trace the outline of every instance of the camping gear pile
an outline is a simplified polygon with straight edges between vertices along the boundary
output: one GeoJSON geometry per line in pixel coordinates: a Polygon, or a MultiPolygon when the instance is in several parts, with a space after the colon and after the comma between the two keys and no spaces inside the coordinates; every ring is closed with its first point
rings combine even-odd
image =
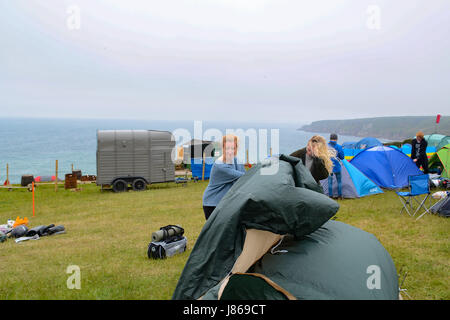
{"type": "Polygon", "coordinates": [[[148,247],[147,254],[150,259],[162,259],[167,258],[179,253],[185,252],[187,247],[187,240],[185,236],[183,236],[184,230],[181,226],[177,225],[168,225],[164,227],[161,227],[159,231],[152,233],[152,242],[149,243],[148,247]]]}
{"type": "Polygon", "coordinates": [[[382,299],[399,299],[398,275],[391,257],[381,244],[373,235],[359,229],[330,219],[338,212],[339,204],[322,193],[322,186],[317,184],[309,171],[298,158],[282,155],[265,160],[250,169],[233,186],[220,202],[205,224],[188,259],[173,295],[173,299],[382,299]]]}
{"type": "Polygon", "coordinates": [[[65,233],[65,227],[62,225],[55,226],[54,224],[46,225],[42,225],[32,228],[28,227],[29,220],[25,217],[22,219],[18,216],[15,221],[13,220],[8,220],[6,224],[0,225],[0,242],[3,242],[7,240],[7,237],[11,238],[15,238],[15,242],[18,243],[29,240],[37,240],[44,236],[55,235],[65,233]]]}
{"type": "Polygon", "coordinates": [[[450,192],[447,191],[445,196],[442,196],[440,201],[433,205],[430,209],[431,212],[439,215],[445,217],[450,217],[450,192]]]}

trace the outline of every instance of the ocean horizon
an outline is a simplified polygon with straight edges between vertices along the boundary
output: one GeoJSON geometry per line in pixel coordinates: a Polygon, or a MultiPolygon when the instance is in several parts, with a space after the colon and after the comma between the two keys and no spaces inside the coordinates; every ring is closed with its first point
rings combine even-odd
{"type": "MultiPolygon", "coordinates": [[[[0,183],[3,184],[6,179],[6,165],[9,164],[9,179],[11,184],[19,184],[23,175],[30,174],[34,176],[51,176],[55,174],[55,160],[58,160],[58,177],[64,180],[64,175],[72,172],[72,163],[75,170],[81,170],[82,174],[97,175],[96,166],[97,130],[163,130],[173,132],[178,129],[186,129],[194,139],[194,120],[188,120],[104,119],[98,118],[0,118],[0,183]]],[[[279,129],[279,154],[289,154],[294,151],[304,147],[312,135],[319,134],[328,140],[330,133],[315,133],[298,130],[305,122],[296,122],[288,123],[284,122],[250,121],[214,121],[206,120],[201,122],[202,133],[213,128],[225,134],[227,129],[247,131],[253,129],[259,134],[267,136],[267,155],[270,147],[271,135],[271,130],[279,129]]],[[[259,150],[249,150],[249,157],[251,164],[261,160],[258,156],[259,150]]],[[[346,136],[339,136],[339,143],[350,141],[358,141],[362,137],[346,136]]],[[[177,141],[178,146],[182,141],[177,141]]]]}

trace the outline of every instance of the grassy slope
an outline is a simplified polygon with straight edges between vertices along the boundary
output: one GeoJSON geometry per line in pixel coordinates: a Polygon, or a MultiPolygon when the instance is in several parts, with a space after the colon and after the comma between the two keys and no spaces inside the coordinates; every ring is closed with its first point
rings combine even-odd
{"type": "MultiPolygon", "coordinates": [[[[118,194],[102,192],[94,185],[82,185],[82,192],[70,192],[61,188],[55,194],[53,186],[40,186],[36,192],[36,217],[32,218],[31,194],[25,190],[8,191],[0,188],[0,225],[8,219],[26,216],[31,220],[31,226],[54,223],[66,225],[67,233],[18,244],[11,240],[0,244],[0,299],[170,299],[184,265],[204,223],[201,201],[206,182],[190,183],[186,188],[172,184],[153,185],[149,191],[118,194]],[[182,224],[188,239],[188,252],[165,260],[149,260],[145,254],[152,232],[167,224],[182,224]],[[68,290],[66,284],[67,278],[66,267],[74,264],[81,268],[81,290],[68,290]]],[[[394,192],[384,194],[362,199],[340,201],[341,207],[337,215],[339,220],[375,234],[391,255],[398,270],[409,271],[404,286],[414,299],[450,299],[449,262],[449,219],[427,215],[417,222],[405,214],[399,215],[401,205],[394,192]]]]}

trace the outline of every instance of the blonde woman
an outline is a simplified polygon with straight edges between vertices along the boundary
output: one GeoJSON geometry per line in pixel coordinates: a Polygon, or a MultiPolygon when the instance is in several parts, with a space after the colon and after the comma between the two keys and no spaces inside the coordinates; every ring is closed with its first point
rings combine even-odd
{"type": "Polygon", "coordinates": [[[317,183],[321,180],[325,179],[329,176],[333,169],[333,165],[332,158],[335,158],[336,152],[328,147],[327,141],[322,137],[318,135],[314,135],[308,142],[306,147],[298,150],[290,155],[301,159],[303,163],[310,171],[317,183]]]}
{"type": "Polygon", "coordinates": [[[245,174],[245,169],[243,164],[239,164],[236,157],[238,149],[238,137],[233,135],[225,135],[222,139],[222,148],[223,152],[222,156],[215,160],[211,170],[209,183],[203,194],[203,208],[206,220],[208,219],[220,201],[232,186],[241,176],[245,174]]]}

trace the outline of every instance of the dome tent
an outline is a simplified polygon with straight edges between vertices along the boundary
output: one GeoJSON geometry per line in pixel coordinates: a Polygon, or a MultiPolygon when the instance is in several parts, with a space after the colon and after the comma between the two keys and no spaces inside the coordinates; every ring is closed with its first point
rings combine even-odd
{"type": "Polygon", "coordinates": [[[346,141],[348,142],[343,142],[341,145],[343,149],[353,149],[355,148],[355,144],[358,142],[354,141],[346,141]]]}
{"type": "MultiPolygon", "coordinates": [[[[380,193],[384,193],[381,189],[365,175],[349,162],[346,160],[342,160],[342,195],[345,198],[357,198],[380,193]]],[[[324,193],[329,196],[328,182],[328,178],[320,181],[323,188],[324,193]]],[[[337,181],[335,177],[333,177],[333,195],[337,195],[337,181]]]]}
{"type": "Polygon", "coordinates": [[[437,169],[438,166],[442,167],[441,168],[442,174],[441,172],[441,177],[446,178],[450,178],[450,144],[447,144],[447,145],[443,147],[432,156],[429,162],[429,168],[432,169],[437,169]]]}
{"type": "Polygon", "coordinates": [[[398,278],[395,266],[389,254],[377,239],[371,234],[357,228],[341,222],[330,220],[313,233],[298,240],[287,237],[275,249],[281,253],[266,252],[246,273],[233,273],[226,284],[224,280],[203,294],[202,300],[279,300],[297,299],[306,300],[395,300],[399,298],[398,278]],[[373,271],[371,267],[375,266],[383,271],[376,291],[368,279],[373,271]]]}
{"type": "Polygon", "coordinates": [[[363,151],[353,158],[350,162],[352,164],[380,187],[391,189],[403,188],[408,186],[408,176],[413,175],[419,175],[424,173],[418,169],[416,165],[409,157],[399,150],[390,147],[382,146],[377,146],[363,151]]]}
{"type": "Polygon", "coordinates": [[[366,137],[357,142],[354,147],[356,149],[365,149],[370,148],[376,146],[380,146],[384,145],[377,139],[372,137],[366,137]]]}
{"type": "Polygon", "coordinates": [[[436,151],[438,146],[445,137],[446,139],[446,136],[441,134],[433,134],[429,135],[425,135],[424,138],[427,142],[429,147],[436,147],[436,151]]]}

